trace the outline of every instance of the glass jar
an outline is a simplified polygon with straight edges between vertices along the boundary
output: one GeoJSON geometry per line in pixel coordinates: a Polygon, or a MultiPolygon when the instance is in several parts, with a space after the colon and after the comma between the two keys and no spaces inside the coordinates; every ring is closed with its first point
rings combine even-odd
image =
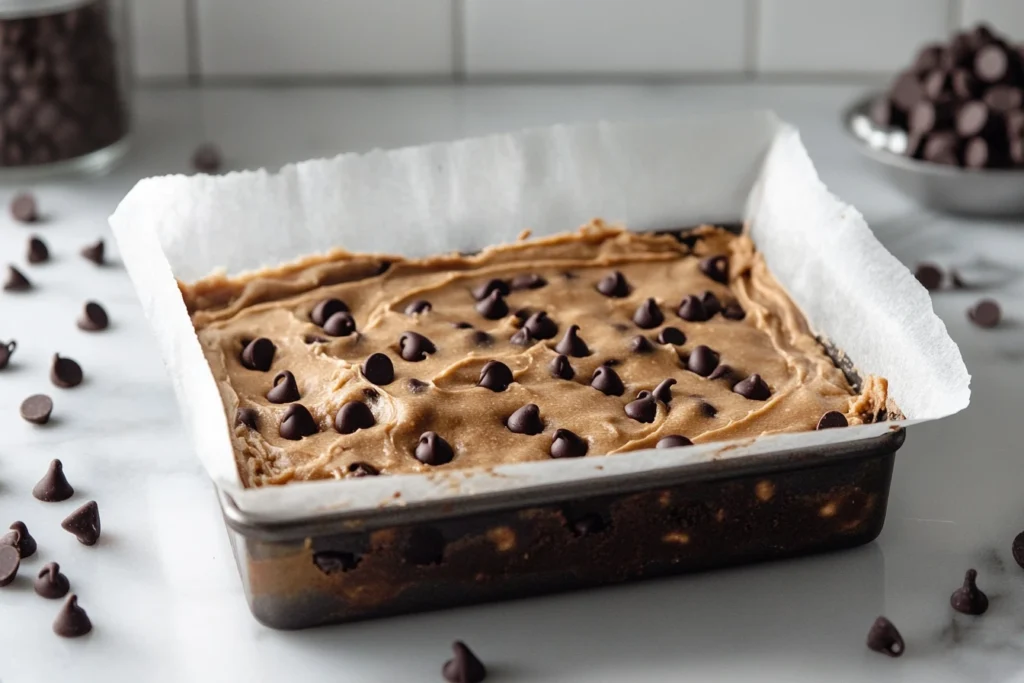
{"type": "Polygon", "coordinates": [[[66,172],[103,173],[127,152],[129,127],[126,0],[0,0],[0,179],[19,179],[66,172]]]}

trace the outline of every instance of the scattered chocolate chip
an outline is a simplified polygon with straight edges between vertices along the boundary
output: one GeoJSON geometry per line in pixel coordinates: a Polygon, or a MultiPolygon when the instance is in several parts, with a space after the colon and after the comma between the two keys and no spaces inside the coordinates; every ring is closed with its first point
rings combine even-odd
{"type": "Polygon", "coordinates": [[[836,411],[828,411],[822,415],[817,424],[816,429],[819,430],[834,428],[842,428],[848,426],[848,421],[843,413],[836,411]]]}
{"type": "Polygon", "coordinates": [[[667,405],[671,403],[672,399],[672,392],[671,387],[678,383],[674,378],[667,378],[658,384],[652,392],[653,397],[667,405]]]}
{"type": "Polygon", "coordinates": [[[631,352],[643,354],[653,351],[654,347],[648,339],[642,335],[638,335],[631,338],[629,345],[631,352]]]}
{"type": "Polygon", "coordinates": [[[772,395],[769,387],[759,375],[755,373],[737,383],[733,388],[734,392],[749,399],[762,401],[767,400],[772,395]]]}
{"type": "Polygon", "coordinates": [[[489,297],[493,292],[497,292],[502,296],[506,296],[511,292],[508,283],[503,280],[495,278],[487,281],[472,290],[472,295],[476,301],[481,301],[489,297]]]}
{"type": "Polygon", "coordinates": [[[345,302],[339,299],[333,298],[329,298],[321,301],[314,306],[310,313],[310,320],[317,325],[323,327],[327,321],[336,313],[343,312],[349,312],[349,308],[345,302]]]}
{"type": "Polygon", "coordinates": [[[399,348],[401,357],[405,360],[411,362],[417,362],[425,360],[428,354],[432,354],[436,352],[436,347],[429,339],[418,333],[411,331],[406,331],[401,336],[399,340],[399,348]]]}
{"type": "Polygon", "coordinates": [[[745,317],[745,312],[741,306],[737,303],[733,302],[726,305],[722,310],[722,316],[727,319],[732,320],[743,320],[745,317]]]}
{"type": "Polygon", "coordinates": [[[281,437],[290,440],[299,440],[304,437],[316,434],[319,430],[316,422],[307,408],[300,404],[290,404],[282,415],[279,427],[279,433],[281,437]]]}
{"type": "Polygon", "coordinates": [[[703,400],[699,400],[698,406],[702,413],[705,417],[712,418],[717,415],[717,408],[708,402],[703,400]]]}
{"type": "Polygon", "coordinates": [[[347,472],[353,477],[358,478],[369,476],[378,476],[379,472],[375,467],[367,463],[361,462],[354,463],[350,463],[347,468],[347,472]]]}
{"type": "Polygon", "coordinates": [[[374,353],[366,359],[361,368],[364,377],[370,382],[379,386],[385,386],[391,383],[394,379],[394,366],[390,358],[385,353],[374,353]]]}
{"type": "Polygon", "coordinates": [[[84,258],[92,262],[96,265],[100,266],[104,265],[105,259],[105,248],[104,241],[101,239],[96,242],[83,248],[80,253],[84,258]]]}
{"type": "Polygon", "coordinates": [[[1011,553],[1016,563],[1022,568],[1024,568],[1024,532],[1020,532],[1014,539],[1011,546],[1011,553]]]}
{"type": "Polygon", "coordinates": [[[20,556],[18,550],[14,547],[10,545],[4,545],[0,547],[0,587],[9,585],[15,580],[20,564],[20,556]]]}
{"type": "Polygon", "coordinates": [[[500,392],[505,391],[514,380],[512,372],[507,365],[501,362],[492,360],[488,362],[482,367],[477,385],[495,392],[500,392]]]}
{"type": "Polygon", "coordinates": [[[575,536],[582,538],[599,533],[607,527],[605,520],[598,513],[587,513],[569,521],[569,527],[575,536]]]}
{"type": "Polygon", "coordinates": [[[479,683],[486,678],[486,669],[482,662],[475,656],[463,642],[455,641],[452,645],[454,657],[446,662],[442,669],[443,677],[451,683],[479,683]]]}
{"type": "Polygon", "coordinates": [[[75,536],[80,543],[87,546],[93,546],[100,537],[101,527],[98,506],[95,501],[89,501],[68,515],[61,523],[61,527],[75,536]]]}
{"type": "Polygon", "coordinates": [[[49,251],[45,242],[37,236],[33,236],[29,239],[26,258],[29,263],[36,264],[47,262],[50,257],[49,251]]]}
{"type": "Polygon", "coordinates": [[[708,320],[709,316],[705,310],[700,298],[693,295],[688,295],[682,301],[677,312],[678,316],[683,319],[692,322],[702,322],[708,320]]]}
{"type": "Polygon", "coordinates": [[[1001,309],[999,305],[995,300],[989,299],[983,299],[969,309],[968,314],[969,320],[979,327],[986,328],[994,328],[1001,322],[1001,309]]]}
{"type": "Polygon", "coordinates": [[[544,340],[554,338],[558,332],[558,326],[556,322],[547,316],[546,312],[542,311],[538,311],[530,316],[525,322],[523,326],[534,339],[544,340]]]}
{"type": "Polygon", "coordinates": [[[536,341],[528,328],[524,326],[512,335],[509,340],[512,344],[517,346],[528,347],[534,344],[536,341]]]}
{"type": "Polygon", "coordinates": [[[236,412],[236,425],[244,425],[253,430],[258,429],[259,415],[258,411],[252,408],[238,408],[236,412]]]}
{"type": "Polygon", "coordinates": [[[661,325],[664,321],[664,316],[654,298],[648,298],[637,308],[633,316],[633,322],[639,327],[643,329],[651,329],[661,325]]]}
{"type": "Polygon", "coordinates": [[[482,330],[475,330],[472,336],[473,342],[478,346],[484,347],[493,345],[494,339],[492,335],[482,330]]]}
{"type": "Polygon", "coordinates": [[[899,657],[904,653],[905,645],[902,636],[893,624],[885,616],[880,616],[876,620],[869,631],[867,638],[867,647],[872,650],[893,657],[899,657]]]}
{"type": "Polygon", "coordinates": [[[201,173],[212,174],[216,173],[222,168],[222,156],[219,147],[212,143],[201,143],[194,151],[191,159],[192,167],[197,171],[201,173]]]}
{"type": "Polygon", "coordinates": [[[602,365],[595,370],[589,385],[607,395],[614,396],[621,396],[625,390],[622,380],[614,370],[610,367],[602,365]]]}
{"type": "Polygon", "coordinates": [[[509,314],[509,308],[501,292],[497,290],[493,290],[487,297],[479,301],[475,307],[478,313],[488,320],[498,320],[509,314]]]}
{"type": "Polygon", "coordinates": [[[40,501],[49,502],[58,502],[66,500],[73,495],[74,490],[64,475],[61,460],[53,459],[50,464],[45,475],[36,484],[33,489],[33,496],[40,501]]]}
{"type": "Polygon", "coordinates": [[[83,380],[83,372],[80,365],[72,359],[55,354],[51,365],[50,378],[52,383],[56,386],[62,388],[73,388],[81,384],[83,380]]]}
{"type": "Polygon", "coordinates": [[[295,376],[289,371],[285,370],[278,373],[273,380],[273,385],[266,395],[267,400],[275,404],[288,403],[299,400],[301,397],[297,384],[295,376]]]}
{"type": "Polygon", "coordinates": [[[65,602],[52,625],[54,633],[62,637],[71,638],[83,636],[90,632],[92,628],[92,624],[85,610],[78,606],[76,594],[70,594],[65,602]]]}
{"type": "Polygon", "coordinates": [[[560,354],[553,359],[549,366],[549,369],[553,377],[567,380],[571,380],[575,376],[575,372],[570,363],[566,355],[560,354]]]}
{"type": "Polygon", "coordinates": [[[65,596],[69,591],[70,587],[68,579],[64,574],[60,572],[60,566],[55,562],[49,562],[43,566],[34,582],[34,588],[36,593],[40,596],[47,599],[58,599],[65,596]]]}
{"type": "Polygon", "coordinates": [[[414,378],[409,378],[406,383],[407,389],[414,394],[420,394],[426,391],[430,384],[414,378]]]}
{"type": "Polygon", "coordinates": [[[668,344],[680,346],[686,343],[686,336],[682,331],[674,327],[666,327],[658,333],[657,341],[661,344],[668,344]]]}
{"type": "Polygon", "coordinates": [[[12,265],[8,266],[8,276],[3,287],[5,291],[18,292],[26,291],[32,288],[32,285],[25,275],[12,265]]]}
{"type": "Polygon", "coordinates": [[[697,345],[691,352],[687,361],[687,368],[691,371],[703,377],[707,377],[712,374],[719,364],[719,354],[705,345],[697,345]]]}
{"type": "Polygon", "coordinates": [[[442,533],[434,527],[420,526],[412,529],[408,534],[403,545],[403,557],[406,562],[419,566],[435,565],[443,562],[446,542],[442,533]]]}
{"type": "Polygon", "coordinates": [[[930,263],[920,263],[916,268],[915,273],[915,277],[926,290],[933,291],[940,288],[942,280],[942,272],[938,266],[930,263]]]}
{"type": "Polygon", "coordinates": [[[544,278],[537,274],[530,273],[517,275],[511,280],[511,290],[537,289],[546,286],[547,282],[544,278]]]}
{"type": "Polygon", "coordinates": [[[23,559],[27,558],[35,554],[37,547],[37,543],[28,530],[24,522],[16,521],[9,526],[10,530],[0,537],[0,545],[9,545],[13,546],[18,550],[19,556],[23,559]]]}
{"type": "Polygon", "coordinates": [[[737,379],[734,369],[729,364],[721,364],[716,367],[707,378],[711,380],[724,379],[732,381],[737,379]]]}
{"type": "Polygon", "coordinates": [[[10,204],[10,212],[12,217],[17,221],[23,223],[30,223],[35,222],[38,218],[38,210],[36,201],[33,195],[26,193],[20,193],[15,195],[10,204]]]}
{"type": "Polygon", "coordinates": [[[356,569],[362,558],[354,553],[343,551],[319,551],[313,553],[313,563],[322,572],[329,575],[343,573],[356,569]]]}
{"type": "Polygon", "coordinates": [[[454,457],[454,452],[450,444],[440,436],[431,430],[421,435],[414,451],[415,458],[424,464],[432,466],[442,465],[451,462],[454,457]]]}
{"type": "Polygon", "coordinates": [[[693,445],[692,443],[687,437],[680,435],[667,435],[659,440],[656,445],[656,448],[661,449],[680,447],[693,445]]]}
{"type": "Polygon", "coordinates": [[[566,356],[579,357],[584,357],[590,354],[589,348],[583,339],[579,337],[578,333],[580,329],[578,325],[571,325],[560,340],[555,347],[555,351],[566,356]]]}
{"type": "Polygon", "coordinates": [[[453,323],[453,327],[457,329],[473,329],[473,325],[471,323],[463,321],[453,323]]]}
{"type": "Polygon", "coordinates": [[[602,294],[609,297],[620,298],[628,296],[631,290],[630,286],[623,274],[619,271],[613,271],[601,279],[596,286],[597,290],[602,294]]]}
{"type": "Polygon", "coordinates": [[[699,262],[699,269],[704,275],[717,282],[725,285],[728,281],[728,267],[729,265],[727,256],[718,255],[709,257],[704,259],[699,262]]]}
{"type": "Polygon", "coordinates": [[[17,346],[17,342],[14,340],[7,342],[0,341],[0,370],[4,369],[8,366],[10,359],[14,352],[17,346]]]}
{"type": "Polygon", "coordinates": [[[323,327],[326,334],[336,337],[346,337],[356,332],[356,323],[354,317],[348,312],[338,312],[331,315],[325,323],[323,327]]]}
{"type": "Polygon", "coordinates": [[[953,592],[950,598],[950,603],[954,610],[969,615],[981,615],[987,611],[989,604],[988,596],[976,586],[977,570],[969,569],[966,573],[962,587],[953,592]]]}
{"type": "Polygon", "coordinates": [[[77,322],[77,326],[84,331],[99,331],[107,329],[109,325],[109,319],[105,310],[99,303],[89,301],[85,304],[82,315],[77,322]]]}
{"type": "Polygon", "coordinates": [[[703,307],[708,318],[711,318],[722,310],[722,305],[720,301],[714,293],[710,291],[705,291],[700,298],[703,307]]]}
{"type": "Polygon", "coordinates": [[[410,303],[405,309],[405,314],[411,316],[421,314],[428,312],[432,309],[432,304],[428,301],[421,298],[410,303]]]}
{"type": "Polygon", "coordinates": [[[270,369],[276,351],[276,347],[270,339],[261,337],[250,341],[244,348],[241,354],[240,359],[241,364],[247,369],[259,371],[266,371],[270,369]]]}
{"type": "Polygon", "coordinates": [[[352,401],[344,404],[339,410],[335,419],[335,426],[338,432],[342,434],[350,434],[362,429],[367,429],[373,427],[376,423],[374,416],[367,405],[361,402],[356,401],[352,401]]]}
{"type": "Polygon", "coordinates": [[[560,274],[566,280],[571,280],[578,279],[579,276],[575,273],[570,271],[565,271],[560,274]]]}
{"type": "Polygon", "coordinates": [[[27,421],[34,424],[41,425],[45,424],[49,421],[53,407],[53,403],[51,398],[42,394],[37,394],[29,397],[24,400],[20,407],[20,413],[22,418],[27,421]]]}
{"type": "Polygon", "coordinates": [[[657,414],[657,403],[653,395],[648,394],[645,396],[637,399],[626,404],[625,409],[626,415],[632,419],[642,423],[649,423],[653,422],[657,414]]]}
{"type": "Polygon", "coordinates": [[[507,428],[512,432],[518,434],[535,435],[543,432],[543,423],[540,417],[539,408],[536,404],[527,404],[518,409],[510,415],[507,421],[507,428]]]}
{"type": "Polygon", "coordinates": [[[553,435],[550,450],[550,455],[554,458],[581,457],[586,455],[588,448],[587,442],[574,433],[566,429],[556,429],[553,435]]]}

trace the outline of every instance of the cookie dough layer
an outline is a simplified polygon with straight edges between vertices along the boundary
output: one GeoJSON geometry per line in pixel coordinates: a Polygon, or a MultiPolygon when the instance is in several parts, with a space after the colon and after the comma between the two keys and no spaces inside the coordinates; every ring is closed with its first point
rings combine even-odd
{"type": "MultiPolygon", "coordinates": [[[[640,235],[594,223],[575,233],[491,248],[475,256],[445,256],[415,260],[338,252],[234,280],[215,277],[181,288],[201,344],[219,386],[232,432],[239,470],[247,487],[287,481],[429,471],[551,459],[555,430],[569,430],[585,443],[587,457],[651,448],[668,435],[682,435],[697,443],[774,433],[814,430],[824,412],[839,411],[851,425],[871,421],[886,411],[886,380],[869,376],[857,393],[808,329],[802,315],[776,281],[749,239],[714,228],[702,228],[692,248],[672,236],[640,235]],[[314,307],[329,297],[345,302],[358,331],[334,337],[310,319],[314,307]],[[678,312],[682,299],[710,292],[725,306],[732,304],[731,319],[718,312],[706,321],[684,320],[678,312]],[[556,347],[573,324],[590,352],[585,357],[568,357],[573,379],[552,376],[556,347]],[[318,432],[293,441],[281,435],[281,419],[292,402],[308,408],[318,432]],[[473,291],[493,279],[524,286],[528,279],[515,276],[539,276],[544,286],[513,289],[503,299],[509,309],[478,302],[473,291]],[[558,327],[555,336],[518,345],[512,341],[528,315],[541,311],[558,327]],[[415,456],[423,433],[432,431],[452,447],[450,463],[427,465],[415,456]],[[352,401],[367,406],[373,425],[344,435],[335,427],[338,410],[352,401]],[[242,349],[255,338],[268,338],[276,348],[268,370],[247,369],[242,361],[242,349]],[[712,379],[691,371],[693,350],[701,345],[709,347],[732,372],[712,379]],[[364,376],[361,365],[374,353],[386,353],[394,367],[394,380],[378,387],[364,376]],[[506,426],[511,414],[530,403],[539,407],[540,434],[515,433],[506,426]],[[403,360],[399,339],[408,331],[425,336],[437,349],[419,361],[403,360]],[[513,382],[499,392],[479,385],[485,363],[499,361],[510,369],[513,382]],[[299,399],[275,404],[266,397],[283,370],[294,374],[299,399]],[[665,379],[674,379],[670,401],[626,409],[640,391],[651,391],[665,379]],[[771,392],[764,401],[734,391],[736,384],[756,372],[771,392]],[[713,254],[728,258],[727,284],[710,277],[700,262],[713,254]],[[636,313],[652,298],[665,321],[650,327],[658,315],[636,313]],[[625,289],[608,279],[601,288],[624,297],[599,292],[598,284],[616,270],[625,277],[625,289]],[[669,326],[683,332],[683,344],[661,343],[669,326]],[[429,310],[411,313],[410,303],[429,301],[429,310]],[[624,386],[620,396],[607,372],[609,367],[624,386]],[[637,335],[650,341],[648,350],[636,351],[637,335]],[[645,407],[654,414],[651,422],[637,420],[645,407]],[[237,420],[241,408],[254,428],[237,420]]],[[[365,424],[367,410],[351,409],[358,424],[365,424]]],[[[492,375],[484,384],[502,386],[492,375]]],[[[534,327],[550,334],[550,323],[534,327]]]]}

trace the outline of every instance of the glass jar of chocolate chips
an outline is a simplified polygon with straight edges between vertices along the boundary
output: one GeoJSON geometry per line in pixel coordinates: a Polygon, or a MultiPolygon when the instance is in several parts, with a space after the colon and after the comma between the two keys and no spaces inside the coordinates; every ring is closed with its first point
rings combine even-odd
{"type": "Polygon", "coordinates": [[[127,151],[129,126],[126,60],[126,0],[0,0],[0,178],[20,178],[67,172],[99,173],[107,170],[127,151]]]}

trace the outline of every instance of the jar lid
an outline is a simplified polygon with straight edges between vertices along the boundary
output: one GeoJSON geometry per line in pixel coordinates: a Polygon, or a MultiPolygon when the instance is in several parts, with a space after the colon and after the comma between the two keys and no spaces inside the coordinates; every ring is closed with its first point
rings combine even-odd
{"type": "Polygon", "coordinates": [[[0,0],[0,20],[48,15],[66,11],[95,2],[97,0],[0,0]]]}

